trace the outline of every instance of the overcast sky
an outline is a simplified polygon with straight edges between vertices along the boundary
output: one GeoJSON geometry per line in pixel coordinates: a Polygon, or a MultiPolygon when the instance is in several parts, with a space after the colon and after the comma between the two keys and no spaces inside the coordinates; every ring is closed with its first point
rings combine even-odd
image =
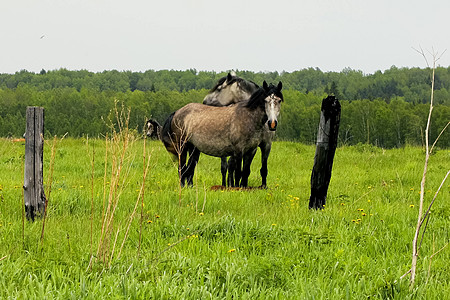
{"type": "MultiPolygon", "coordinates": [[[[96,72],[113,69],[137,71],[169,69],[182,70],[192,68],[209,71],[246,70],[257,71],[293,71],[316,66],[323,71],[340,71],[347,67],[369,74],[379,70],[384,71],[394,65],[398,67],[426,67],[425,60],[412,48],[435,49],[438,53],[450,48],[450,0],[378,0],[374,1],[348,0],[180,0],[2,0],[0,6],[0,73],[12,73],[24,69],[35,72],[65,68],[72,70],[85,69],[96,72]]],[[[450,66],[450,49],[440,59],[439,64],[446,67],[450,66]]]]}

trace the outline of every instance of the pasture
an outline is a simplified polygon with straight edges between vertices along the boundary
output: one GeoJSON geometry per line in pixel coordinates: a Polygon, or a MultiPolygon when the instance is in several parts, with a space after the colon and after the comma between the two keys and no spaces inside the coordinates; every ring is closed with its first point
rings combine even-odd
{"type": "MultiPolygon", "coordinates": [[[[41,242],[42,219],[32,223],[23,220],[22,198],[24,145],[7,139],[0,139],[0,298],[77,299],[391,299],[445,299],[450,293],[450,247],[445,248],[431,259],[431,255],[450,241],[450,220],[449,181],[445,184],[434,206],[420,252],[416,287],[410,292],[407,278],[398,280],[410,268],[412,240],[417,220],[420,184],[425,154],[421,148],[414,147],[386,150],[367,145],[337,148],[326,208],[320,212],[308,210],[309,186],[315,146],[289,142],[274,142],[268,164],[268,189],[234,190],[210,190],[211,186],[221,184],[220,159],[201,154],[194,179],[194,187],[179,189],[176,166],[160,141],[146,141],[146,149],[150,157],[144,192],[143,208],[139,197],[144,169],[143,153],[144,139],[135,139],[124,156],[122,173],[115,187],[111,187],[112,155],[105,156],[105,140],[85,139],[61,139],[54,149],[54,165],[50,164],[52,141],[46,141],[44,152],[44,178],[47,195],[50,181],[51,187],[43,240],[41,242]],[[108,203],[108,192],[115,191],[117,206],[102,251],[98,251],[104,212],[108,203]],[[53,180],[48,179],[52,166],[53,180]],[[95,256],[90,265],[91,252],[95,256]]],[[[450,165],[450,151],[438,149],[431,155],[424,200],[429,204],[450,165]]],[[[260,150],[252,164],[249,186],[260,186],[260,150]]]]}

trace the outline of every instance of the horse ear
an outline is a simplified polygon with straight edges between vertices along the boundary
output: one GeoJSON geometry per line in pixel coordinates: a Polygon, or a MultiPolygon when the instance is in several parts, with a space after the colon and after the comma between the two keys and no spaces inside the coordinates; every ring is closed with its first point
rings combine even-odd
{"type": "Polygon", "coordinates": [[[232,80],[232,76],[230,72],[229,72],[227,76],[227,82],[230,82],[232,80]]]}
{"type": "Polygon", "coordinates": [[[267,91],[268,89],[268,85],[266,81],[264,79],[263,84],[263,89],[267,91]]]}
{"type": "Polygon", "coordinates": [[[281,81],[279,82],[277,87],[278,91],[281,91],[282,87],[282,82],[281,81]]]}

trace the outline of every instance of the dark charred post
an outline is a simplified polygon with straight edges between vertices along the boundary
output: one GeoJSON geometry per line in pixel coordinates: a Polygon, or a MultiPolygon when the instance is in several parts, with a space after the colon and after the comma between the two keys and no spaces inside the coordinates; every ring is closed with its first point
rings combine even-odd
{"type": "Polygon", "coordinates": [[[36,216],[43,216],[45,205],[45,197],[43,185],[43,149],[44,141],[43,137],[44,125],[44,109],[41,107],[27,107],[26,116],[27,120],[25,138],[25,153],[24,188],[24,197],[26,216],[28,220],[34,221],[36,216]]]}
{"type": "Polygon", "coordinates": [[[311,193],[309,205],[309,209],[323,209],[326,201],[328,187],[331,177],[332,168],[337,142],[339,128],[341,107],[339,101],[333,96],[329,96],[322,101],[321,111],[314,162],[311,178],[311,193]]]}

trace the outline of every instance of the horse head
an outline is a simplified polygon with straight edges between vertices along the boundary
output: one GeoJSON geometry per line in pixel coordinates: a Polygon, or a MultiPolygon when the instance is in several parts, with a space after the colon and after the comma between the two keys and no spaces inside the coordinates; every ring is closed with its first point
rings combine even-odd
{"type": "Polygon", "coordinates": [[[158,139],[159,137],[161,125],[155,120],[151,119],[149,119],[146,123],[145,129],[146,133],[147,136],[151,138],[158,139]]]}
{"type": "Polygon", "coordinates": [[[263,83],[263,89],[265,93],[265,110],[267,117],[267,124],[270,131],[275,131],[277,127],[277,118],[279,114],[281,106],[281,102],[283,101],[283,96],[281,92],[282,86],[281,80],[276,87],[272,84],[268,85],[265,80],[263,83]]]}
{"type": "Polygon", "coordinates": [[[237,76],[233,73],[233,74],[230,73],[226,76],[218,80],[218,82],[205,97],[202,104],[213,106],[225,106],[245,100],[249,99],[252,94],[260,87],[253,82],[245,80],[237,76]]]}

